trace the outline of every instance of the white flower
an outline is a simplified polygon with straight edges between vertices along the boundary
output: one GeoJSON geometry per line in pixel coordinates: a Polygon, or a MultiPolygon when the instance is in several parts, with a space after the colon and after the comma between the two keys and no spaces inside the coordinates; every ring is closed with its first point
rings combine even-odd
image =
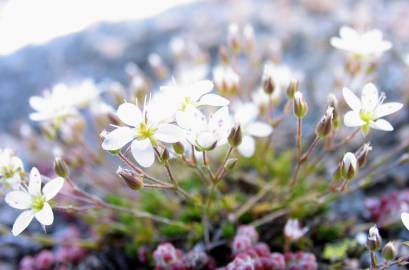
{"type": "Polygon", "coordinates": [[[70,92],[68,93],[72,96],[71,101],[73,105],[74,106],[78,108],[82,108],[87,106],[91,104],[96,100],[97,100],[100,95],[100,91],[92,80],[88,79],[83,81],[79,84],[75,86],[70,87],[70,92]]]}
{"type": "Polygon", "coordinates": [[[308,229],[307,227],[301,228],[299,221],[296,219],[289,219],[286,224],[284,228],[284,233],[285,237],[289,239],[291,241],[295,241],[299,239],[304,236],[308,229]]]}
{"type": "Polygon", "coordinates": [[[227,107],[223,107],[218,110],[207,119],[203,113],[193,106],[188,106],[184,112],[178,112],[176,120],[178,125],[182,128],[186,130],[186,139],[200,151],[205,151],[210,150],[217,146],[223,145],[227,142],[227,138],[232,127],[232,120],[229,114],[227,107]]]}
{"type": "Polygon", "coordinates": [[[168,115],[161,110],[161,102],[156,102],[153,100],[150,104],[145,104],[143,112],[136,105],[129,103],[124,103],[119,106],[117,112],[118,118],[128,126],[124,126],[118,127],[106,135],[102,144],[103,150],[114,151],[120,149],[127,144],[132,141],[131,147],[131,151],[136,161],[143,167],[150,167],[154,162],[155,157],[153,147],[157,146],[157,142],[160,141],[167,143],[174,143],[183,139],[183,134],[181,129],[175,125],[171,124],[167,117],[168,115]]]}
{"type": "Polygon", "coordinates": [[[383,52],[389,50],[393,45],[388,41],[383,40],[382,32],[376,29],[361,33],[347,26],[342,26],[339,32],[340,37],[332,37],[330,41],[331,45],[336,48],[349,52],[358,57],[370,58],[377,57],[381,56],[383,52]]]}
{"type": "Polygon", "coordinates": [[[17,189],[19,187],[21,180],[21,176],[20,174],[24,171],[23,164],[20,158],[16,157],[10,149],[6,149],[2,150],[0,148],[0,182],[10,185],[13,189],[17,189]]]}
{"type": "Polygon", "coordinates": [[[8,192],[5,198],[6,203],[12,207],[17,209],[24,210],[17,218],[13,226],[12,231],[13,235],[17,236],[28,226],[34,217],[44,226],[52,224],[54,219],[52,209],[48,202],[49,201],[56,196],[63,186],[64,182],[64,179],[60,177],[54,179],[50,181],[41,189],[42,180],[39,171],[35,168],[31,169],[29,183],[27,190],[15,191],[8,192]]]}
{"type": "Polygon", "coordinates": [[[175,105],[177,111],[184,111],[188,106],[192,106],[196,107],[204,105],[220,107],[225,106],[229,104],[228,100],[216,94],[209,93],[213,90],[213,83],[208,80],[202,80],[188,85],[180,86],[174,85],[162,86],[160,89],[160,93],[168,98],[167,102],[175,105]]]}
{"type": "Polygon", "coordinates": [[[404,105],[396,102],[384,103],[385,97],[383,93],[379,96],[378,90],[374,84],[369,83],[364,86],[360,99],[348,88],[343,88],[343,95],[346,102],[352,110],[346,113],[344,117],[344,124],[349,127],[361,127],[364,132],[367,133],[371,127],[372,128],[387,131],[392,131],[393,128],[389,122],[381,118],[400,110],[404,105]]]}
{"type": "Polygon", "coordinates": [[[49,121],[58,123],[62,121],[65,117],[74,115],[78,112],[74,106],[73,94],[72,96],[69,89],[63,84],[58,84],[53,87],[51,91],[45,91],[42,97],[40,96],[34,96],[30,98],[29,102],[31,106],[36,112],[30,113],[30,119],[34,121],[49,121]]]}
{"type": "Polygon", "coordinates": [[[401,218],[402,222],[406,228],[407,229],[409,230],[409,213],[405,212],[404,212],[402,213],[401,214],[401,218]]]}
{"type": "Polygon", "coordinates": [[[266,137],[270,135],[273,130],[271,126],[265,123],[256,120],[259,111],[257,106],[253,103],[248,102],[243,104],[241,103],[236,105],[235,115],[234,113],[235,122],[240,125],[242,134],[242,142],[238,147],[238,151],[245,157],[250,157],[254,154],[255,148],[255,141],[253,137],[266,137]]]}

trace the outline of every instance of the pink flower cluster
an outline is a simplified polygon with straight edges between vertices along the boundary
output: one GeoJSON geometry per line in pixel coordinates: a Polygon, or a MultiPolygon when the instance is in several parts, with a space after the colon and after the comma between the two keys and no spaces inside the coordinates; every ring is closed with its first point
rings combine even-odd
{"type": "MultiPolygon", "coordinates": [[[[70,245],[66,245],[61,247],[60,247],[54,251],[47,250],[43,250],[34,256],[25,256],[20,262],[20,270],[50,270],[48,269],[66,270],[71,269],[67,266],[74,264],[74,265],[80,262],[87,255],[86,250],[78,246],[70,245]]],[[[61,242],[63,243],[67,241],[75,241],[75,239],[79,239],[80,235],[78,229],[75,227],[68,227],[64,232],[61,238],[61,242]]]]}
{"type": "Polygon", "coordinates": [[[395,221],[399,218],[401,211],[409,211],[409,189],[405,189],[405,190],[397,192],[393,192],[383,196],[379,198],[372,197],[365,200],[365,205],[368,210],[370,214],[371,219],[378,224],[387,224],[395,221]]]}

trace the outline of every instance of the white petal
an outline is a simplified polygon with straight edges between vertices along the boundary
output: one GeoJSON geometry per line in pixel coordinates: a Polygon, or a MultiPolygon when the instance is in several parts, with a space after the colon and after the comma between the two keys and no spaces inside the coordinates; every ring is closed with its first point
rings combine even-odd
{"type": "Polygon", "coordinates": [[[250,157],[254,154],[255,150],[255,140],[250,136],[244,136],[241,143],[238,147],[238,150],[241,155],[245,157],[250,157]]]}
{"type": "Polygon", "coordinates": [[[236,104],[235,108],[236,107],[234,115],[235,121],[241,125],[244,126],[253,121],[256,119],[259,113],[259,109],[257,105],[256,104],[251,102],[246,102],[248,103],[242,103],[236,104]]]}
{"type": "Polygon", "coordinates": [[[50,225],[53,223],[54,217],[52,209],[50,205],[46,202],[45,201],[43,208],[39,211],[35,213],[35,217],[41,224],[46,225],[50,225]]]}
{"type": "Polygon", "coordinates": [[[199,130],[203,128],[203,127],[207,125],[206,117],[203,114],[203,113],[196,108],[192,106],[188,106],[185,111],[180,111],[176,113],[176,121],[179,126],[185,129],[195,130],[199,130]]]}
{"type": "Polygon", "coordinates": [[[34,96],[29,99],[29,103],[32,108],[38,111],[42,111],[46,104],[44,98],[36,96],[34,96]]]}
{"type": "Polygon", "coordinates": [[[361,97],[362,109],[366,111],[372,112],[378,106],[379,102],[379,97],[378,90],[375,85],[371,83],[366,83],[362,91],[361,97]]]}
{"type": "Polygon", "coordinates": [[[404,211],[401,215],[401,218],[402,222],[406,228],[407,229],[409,230],[409,213],[405,212],[404,211]]]}
{"type": "Polygon", "coordinates": [[[230,115],[227,107],[223,107],[219,109],[212,115],[211,116],[209,120],[209,124],[210,128],[216,131],[221,130],[230,129],[233,123],[232,119],[230,115]]]}
{"type": "Polygon", "coordinates": [[[135,129],[127,127],[119,127],[107,134],[102,144],[102,148],[105,150],[111,151],[113,150],[117,150],[121,148],[132,140],[133,140],[136,134],[136,133],[135,129]]]}
{"type": "Polygon", "coordinates": [[[197,137],[197,145],[202,148],[208,149],[214,145],[217,141],[217,139],[214,133],[210,132],[201,132],[197,137]]]}
{"type": "Polygon", "coordinates": [[[350,27],[346,26],[342,26],[339,32],[340,33],[340,37],[344,39],[355,39],[359,38],[359,36],[358,32],[354,29],[350,27]]]}
{"type": "Polygon", "coordinates": [[[385,103],[380,105],[376,108],[374,117],[376,118],[380,118],[384,116],[389,115],[400,110],[403,106],[403,104],[395,102],[391,102],[389,103],[385,103]]]}
{"type": "Polygon", "coordinates": [[[182,130],[178,126],[171,124],[162,124],[160,125],[159,125],[157,130],[154,135],[157,140],[167,143],[175,143],[180,141],[184,139],[184,134],[182,130]]]}
{"type": "Polygon", "coordinates": [[[218,106],[226,106],[229,104],[229,100],[219,95],[215,94],[206,94],[200,98],[199,105],[218,106]]]}
{"type": "Polygon", "coordinates": [[[55,197],[64,185],[64,178],[60,177],[56,177],[58,178],[53,179],[46,184],[45,185],[42,190],[44,196],[46,201],[47,201],[55,197]]]}
{"type": "Polygon", "coordinates": [[[137,161],[137,163],[144,167],[149,167],[153,164],[155,159],[154,152],[153,148],[149,139],[144,139],[146,140],[134,140],[131,145],[131,151],[135,160],[137,161]]]}
{"type": "Polygon", "coordinates": [[[41,190],[41,176],[37,168],[33,167],[30,172],[29,183],[28,189],[29,193],[33,195],[37,195],[40,194],[41,190]]]}
{"type": "Polygon", "coordinates": [[[121,121],[130,126],[136,127],[142,120],[142,113],[138,107],[134,104],[130,103],[124,103],[119,106],[117,111],[117,115],[121,121]]]}
{"type": "Polygon", "coordinates": [[[21,232],[25,230],[32,220],[34,216],[33,212],[31,210],[27,210],[27,211],[22,212],[17,218],[14,223],[12,230],[13,235],[16,236],[20,234],[21,232]]]}
{"type": "Polygon", "coordinates": [[[202,80],[200,81],[190,85],[189,86],[190,89],[188,89],[193,100],[194,101],[196,101],[200,99],[200,97],[212,91],[214,86],[213,87],[213,82],[212,82],[209,80],[202,80]]]}
{"type": "Polygon", "coordinates": [[[376,129],[386,131],[393,131],[393,126],[387,121],[383,119],[379,119],[374,122],[370,124],[370,127],[376,129]]]}
{"type": "Polygon", "coordinates": [[[361,102],[359,98],[349,89],[345,87],[343,89],[343,95],[346,102],[351,109],[355,111],[360,111],[361,109],[361,102]]]}
{"type": "Polygon", "coordinates": [[[350,127],[358,127],[364,125],[365,123],[361,118],[358,111],[348,111],[344,116],[344,125],[350,127]]]}
{"type": "Polygon", "coordinates": [[[271,126],[265,123],[259,122],[253,122],[248,125],[246,129],[247,133],[253,136],[260,137],[265,137],[269,136],[272,132],[273,130],[271,126]]]}
{"type": "Polygon", "coordinates": [[[12,192],[8,192],[5,198],[5,202],[12,207],[18,209],[27,209],[31,207],[32,202],[31,195],[28,193],[21,191],[10,191],[12,192]]]}

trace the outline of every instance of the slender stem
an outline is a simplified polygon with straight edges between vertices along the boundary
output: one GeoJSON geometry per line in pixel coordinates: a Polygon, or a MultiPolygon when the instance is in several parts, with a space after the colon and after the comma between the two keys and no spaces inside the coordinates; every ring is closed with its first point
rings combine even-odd
{"type": "Polygon", "coordinates": [[[173,184],[172,188],[178,193],[182,195],[185,199],[193,201],[191,200],[193,200],[191,196],[183,189],[179,186],[177,181],[175,177],[173,175],[172,171],[168,162],[167,160],[164,164],[165,167],[168,175],[173,184]]]}
{"type": "Polygon", "coordinates": [[[229,148],[226,154],[222,163],[219,167],[217,171],[216,170],[215,180],[216,182],[220,180],[223,177],[225,169],[225,166],[228,160],[231,155],[234,148],[231,146],[229,146],[229,148]]]}
{"type": "Polygon", "coordinates": [[[378,269],[376,263],[376,259],[375,255],[376,256],[374,252],[372,251],[370,251],[370,268],[371,270],[375,270],[378,269]]]}
{"type": "Polygon", "coordinates": [[[143,170],[138,167],[126,157],[123,153],[119,152],[119,154],[118,155],[121,160],[130,167],[136,172],[140,174],[144,174],[143,170]]]}
{"type": "Polygon", "coordinates": [[[342,146],[343,146],[348,143],[357,135],[360,130],[360,128],[357,128],[343,140],[340,142],[336,144],[333,144],[329,149],[329,151],[332,151],[342,146]]]}
{"type": "Polygon", "coordinates": [[[192,164],[196,165],[197,163],[195,154],[195,150],[194,145],[191,145],[191,158],[192,164]]]}
{"type": "Polygon", "coordinates": [[[299,162],[301,157],[301,153],[302,149],[301,150],[302,140],[302,120],[299,116],[297,119],[297,127],[296,144],[296,158],[297,162],[299,162]]]}
{"type": "Polygon", "coordinates": [[[212,183],[208,194],[205,206],[203,212],[203,219],[202,219],[204,230],[204,237],[205,247],[208,251],[210,239],[209,232],[209,212],[211,204],[211,197],[213,196],[216,186],[216,184],[212,183]]]}
{"type": "Polygon", "coordinates": [[[316,146],[317,146],[320,140],[320,137],[318,136],[316,136],[314,140],[311,144],[306,153],[301,156],[300,164],[301,163],[303,163],[308,160],[316,146]]]}
{"type": "Polygon", "coordinates": [[[203,151],[202,154],[203,160],[203,164],[206,168],[209,164],[207,158],[207,156],[206,151],[203,151]]]}

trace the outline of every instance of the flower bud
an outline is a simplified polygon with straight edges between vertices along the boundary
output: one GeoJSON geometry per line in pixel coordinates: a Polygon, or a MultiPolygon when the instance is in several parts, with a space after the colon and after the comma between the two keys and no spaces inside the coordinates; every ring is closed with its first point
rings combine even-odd
{"type": "Polygon", "coordinates": [[[409,153],[404,153],[400,158],[398,161],[398,162],[400,165],[407,164],[409,163],[409,153]]]}
{"type": "Polygon", "coordinates": [[[240,52],[240,38],[239,27],[237,24],[233,23],[234,24],[230,24],[228,30],[228,44],[229,48],[232,52],[236,54],[240,52]]]}
{"type": "Polygon", "coordinates": [[[298,91],[299,87],[299,81],[295,79],[292,79],[287,89],[287,95],[289,99],[293,99],[296,92],[298,91]]]}
{"type": "Polygon", "coordinates": [[[340,162],[337,167],[337,168],[334,173],[333,175],[333,179],[336,180],[340,180],[342,177],[342,162],[340,162]]]}
{"type": "Polygon", "coordinates": [[[264,68],[263,74],[262,77],[262,84],[264,92],[268,95],[272,95],[275,89],[275,84],[273,70],[271,66],[272,65],[266,64],[264,68]]]}
{"type": "Polygon", "coordinates": [[[184,153],[185,149],[184,150],[184,145],[180,142],[175,142],[177,143],[173,143],[172,146],[175,152],[180,155],[184,153]]]}
{"type": "Polygon", "coordinates": [[[307,113],[308,111],[308,105],[305,100],[302,93],[298,91],[294,94],[294,111],[295,115],[299,118],[303,118],[307,113]]]}
{"type": "Polygon", "coordinates": [[[331,106],[333,109],[333,113],[332,124],[333,128],[337,129],[340,125],[340,118],[338,106],[338,101],[335,95],[331,94],[328,97],[328,106],[331,106]]]}
{"type": "Polygon", "coordinates": [[[235,166],[236,165],[238,160],[236,159],[238,158],[229,158],[226,162],[224,166],[225,169],[228,170],[232,170],[235,166]]]}
{"type": "Polygon", "coordinates": [[[349,180],[353,178],[356,175],[358,167],[357,160],[354,154],[350,152],[347,152],[344,156],[341,163],[341,173],[343,178],[349,180]]]}
{"type": "Polygon", "coordinates": [[[228,137],[228,141],[231,146],[236,147],[240,145],[242,141],[242,137],[240,124],[239,126],[235,127],[232,128],[228,137]]]}
{"type": "Polygon", "coordinates": [[[316,134],[322,138],[326,137],[331,131],[332,129],[333,109],[333,107],[328,107],[327,111],[326,112],[322,118],[321,118],[316,127],[316,134]]]}
{"type": "Polygon", "coordinates": [[[382,250],[382,256],[384,259],[389,261],[395,259],[395,258],[397,255],[397,250],[393,242],[388,242],[384,247],[382,250]]]}
{"type": "Polygon", "coordinates": [[[60,157],[56,157],[54,161],[54,170],[58,176],[63,177],[65,177],[69,175],[69,170],[67,165],[65,161],[60,157]]]}
{"type": "Polygon", "coordinates": [[[375,225],[369,229],[369,231],[367,239],[367,246],[370,251],[376,251],[380,249],[381,248],[382,240],[381,235],[380,237],[379,231],[376,225],[375,225]]]}
{"type": "Polygon", "coordinates": [[[123,179],[128,186],[129,187],[134,190],[137,190],[143,188],[144,184],[142,179],[141,176],[129,170],[124,169],[120,167],[118,167],[117,174],[119,177],[123,179]]]}
{"type": "Polygon", "coordinates": [[[371,148],[370,143],[367,143],[362,146],[362,147],[357,150],[355,154],[357,159],[358,165],[360,168],[364,166],[367,163],[369,151],[373,150],[372,149],[372,146],[371,148]]]}
{"type": "Polygon", "coordinates": [[[107,115],[109,120],[112,125],[116,125],[117,126],[121,125],[121,122],[117,115],[112,112],[108,112],[108,114],[107,115]]]}
{"type": "Polygon", "coordinates": [[[167,148],[164,148],[164,149],[161,154],[161,160],[165,162],[169,160],[169,152],[167,148]]]}
{"type": "Polygon", "coordinates": [[[239,75],[229,66],[219,66],[214,69],[213,74],[213,78],[216,87],[219,92],[224,95],[232,96],[236,95],[239,89],[240,79],[239,75]]]}

